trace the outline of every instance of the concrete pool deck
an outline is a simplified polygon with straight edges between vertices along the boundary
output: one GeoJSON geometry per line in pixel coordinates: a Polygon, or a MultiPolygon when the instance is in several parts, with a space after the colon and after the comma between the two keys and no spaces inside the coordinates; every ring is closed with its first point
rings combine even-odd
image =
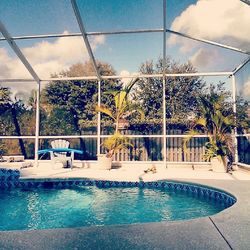
{"type": "Polygon", "coordinates": [[[21,174],[21,178],[26,179],[31,179],[70,178],[85,178],[103,180],[131,181],[138,181],[139,179],[145,181],[151,181],[158,180],[164,178],[170,179],[174,178],[183,179],[195,179],[228,180],[250,180],[250,171],[238,170],[240,171],[234,171],[230,174],[226,173],[217,173],[209,170],[209,167],[196,167],[194,170],[190,167],[185,167],[181,166],[165,168],[160,165],[156,166],[158,172],[154,174],[150,172],[148,173],[144,173],[144,170],[151,166],[142,164],[134,165],[129,164],[122,167],[109,170],[98,170],[95,165],[92,167],[83,167],[77,162],[72,170],[70,169],[62,168],[62,165],[60,163],[53,165],[49,162],[41,162],[38,167],[25,168],[20,170],[21,174]]]}
{"type": "Polygon", "coordinates": [[[184,221],[164,222],[126,225],[96,226],[77,228],[22,231],[4,231],[0,232],[0,249],[112,249],[243,249],[250,249],[250,173],[243,171],[236,171],[231,174],[217,173],[203,169],[196,170],[181,168],[166,169],[158,168],[157,174],[143,174],[144,166],[133,168],[122,168],[109,171],[90,169],[80,169],[76,168],[72,170],[64,169],[51,169],[51,166],[44,165],[37,168],[29,168],[21,170],[21,175],[24,180],[33,179],[76,178],[83,178],[113,180],[136,181],[141,178],[145,181],[150,181],[162,179],[173,180],[197,183],[214,187],[230,192],[237,198],[237,202],[231,207],[215,215],[207,217],[184,221]]]}

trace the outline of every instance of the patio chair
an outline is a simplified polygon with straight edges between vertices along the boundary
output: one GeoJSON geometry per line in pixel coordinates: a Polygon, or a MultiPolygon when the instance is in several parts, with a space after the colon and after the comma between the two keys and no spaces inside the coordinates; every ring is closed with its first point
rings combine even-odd
{"type": "Polygon", "coordinates": [[[59,151],[56,152],[50,151],[50,158],[53,162],[55,164],[58,162],[62,163],[65,168],[69,167],[72,168],[72,166],[74,158],[74,150],[70,151],[70,156],[67,156],[67,152],[63,152],[64,149],[68,149],[70,143],[66,140],[59,139],[51,142],[51,145],[53,149],[58,149],[59,151]],[[62,148],[62,152],[60,152],[60,148],[61,150],[62,148]]]}

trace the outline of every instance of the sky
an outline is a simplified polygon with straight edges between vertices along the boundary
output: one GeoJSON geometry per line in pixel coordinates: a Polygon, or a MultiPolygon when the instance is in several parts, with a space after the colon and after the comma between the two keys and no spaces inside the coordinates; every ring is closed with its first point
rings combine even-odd
{"type": "MultiPolygon", "coordinates": [[[[238,0],[167,0],[167,28],[194,36],[223,43],[250,51],[250,7],[238,0]]],[[[12,36],[65,33],[80,32],[69,0],[0,0],[0,18],[12,36]]],[[[162,0],[76,0],[87,32],[137,29],[152,29],[163,28],[163,8],[162,0]]],[[[96,59],[111,64],[119,75],[126,75],[133,74],[138,71],[141,63],[147,60],[156,60],[162,55],[163,37],[161,33],[146,33],[141,34],[111,35],[91,36],[90,41],[96,59]]],[[[87,61],[89,57],[81,37],[73,37],[69,38],[43,39],[17,41],[18,46],[41,78],[48,78],[52,74],[68,68],[74,63],[87,61]]],[[[191,40],[173,35],[167,34],[167,53],[172,59],[182,63],[189,61],[196,67],[198,72],[221,71],[231,71],[247,58],[245,55],[209,45],[205,45],[191,40]]],[[[9,47],[7,42],[0,42],[0,78],[30,78],[29,74],[9,47]]],[[[250,78],[246,77],[245,83],[241,83],[242,89],[250,89],[250,78]]]]}

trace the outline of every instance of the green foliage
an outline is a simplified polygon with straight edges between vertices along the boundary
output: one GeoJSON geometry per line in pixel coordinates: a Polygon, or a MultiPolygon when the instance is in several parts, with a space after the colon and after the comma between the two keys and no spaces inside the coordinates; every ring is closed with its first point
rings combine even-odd
{"type": "MultiPolygon", "coordinates": [[[[47,85],[42,94],[43,103],[42,105],[48,114],[47,119],[51,121],[49,122],[56,123],[56,116],[49,117],[52,110],[60,108],[62,114],[62,110],[64,110],[63,116],[73,117],[73,121],[74,129],[76,132],[81,134],[81,130],[83,121],[92,121],[96,119],[95,114],[95,107],[97,102],[97,98],[98,82],[89,80],[81,80],[79,81],[73,80],[71,81],[59,81],[51,82],[47,85]],[[55,118],[54,122],[52,120],[55,118]]],[[[88,75],[95,75],[94,70],[91,63],[88,62],[83,65],[79,64],[73,65],[68,71],[64,71],[58,74],[60,75],[68,77],[88,75]]],[[[113,80],[108,83],[108,85],[106,81],[102,81],[101,86],[101,91],[106,91],[112,89],[116,90],[120,89],[120,82],[117,80],[113,80]]],[[[107,64],[98,62],[99,71],[100,69],[104,75],[115,74],[111,66],[107,64]]],[[[67,133],[69,128],[66,128],[65,133],[67,133]]],[[[112,103],[109,102],[109,105],[112,106],[112,103]]],[[[104,101],[108,99],[105,97],[104,101]]]]}
{"type": "MultiPolygon", "coordinates": [[[[165,96],[166,94],[167,118],[183,121],[183,119],[187,119],[188,116],[197,110],[197,97],[201,94],[204,87],[204,82],[198,77],[168,77],[166,83],[165,96]]],[[[145,112],[145,116],[149,119],[154,118],[162,118],[162,107],[163,85],[162,78],[154,78],[144,79],[140,79],[137,85],[135,93],[134,99],[140,102],[145,112]]],[[[167,65],[166,69],[167,73],[188,73],[195,72],[194,67],[189,63],[181,64],[175,62],[169,58],[167,58],[167,65]]],[[[162,60],[160,57],[156,63],[152,61],[148,61],[142,64],[140,70],[141,74],[161,74],[163,70],[162,65],[162,60]]]]}
{"type": "Polygon", "coordinates": [[[116,151],[118,151],[122,149],[127,149],[133,147],[133,146],[130,142],[129,144],[129,139],[125,136],[121,135],[119,132],[115,132],[114,135],[111,136],[104,140],[104,141],[102,144],[106,152],[106,156],[109,158],[113,158],[112,157],[116,151]]]}
{"type": "Polygon", "coordinates": [[[59,107],[74,113],[74,115],[81,116],[82,119],[92,119],[93,117],[93,102],[90,101],[97,90],[96,83],[92,81],[87,82],[81,81],[55,81],[57,82],[52,82],[47,85],[45,89],[44,94],[46,99],[49,104],[55,107],[59,107]]]}
{"type": "Polygon", "coordinates": [[[113,90],[105,92],[104,91],[104,95],[112,96],[111,97],[114,103],[114,107],[111,107],[103,104],[99,106],[97,104],[96,109],[96,111],[104,114],[108,116],[114,121],[115,125],[115,131],[118,132],[120,125],[121,121],[123,121],[133,114],[136,113],[142,118],[144,118],[144,113],[140,107],[141,106],[137,103],[132,101],[129,97],[130,94],[133,87],[138,81],[138,79],[135,79],[130,82],[127,86],[120,90],[113,90]]]}
{"type": "Polygon", "coordinates": [[[63,108],[55,107],[51,112],[49,116],[46,117],[42,124],[42,134],[47,135],[72,135],[76,133],[74,126],[74,119],[72,115],[73,114],[68,113],[68,111],[63,108]]]}
{"type": "Polygon", "coordinates": [[[236,125],[234,113],[232,111],[231,107],[224,109],[229,104],[226,104],[225,95],[219,95],[213,92],[211,94],[204,96],[200,97],[199,100],[200,108],[199,112],[199,116],[194,122],[193,126],[188,132],[189,137],[185,138],[184,143],[184,149],[186,149],[186,145],[189,140],[195,135],[201,133],[205,133],[208,137],[209,141],[205,144],[206,148],[205,152],[204,159],[208,161],[213,157],[221,157],[224,162],[226,161],[226,158],[232,160],[234,151],[233,140],[231,135],[236,125]]]}
{"type": "Polygon", "coordinates": [[[11,99],[10,97],[11,93],[9,89],[9,88],[4,87],[0,86],[0,115],[2,116],[10,107],[11,103],[11,99]]]}
{"type": "MultiPolygon", "coordinates": [[[[97,108],[103,115],[101,120],[102,128],[109,129],[112,134],[114,125],[118,133],[121,121],[129,119],[130,128],[133,132],[137,131],[141,134],[153,134],[162,133],[162,103],[163,87],[162,78],[136,79],[136,84],[132,83],[123,89],[120,80],[101,80],[101,103],[105,104],[97,108]]],[[[40,101],[40,130],[42,135],[67,135],[89,133],[96,133],[97,125],[96,108],[98,92],[98,82],[90,80],[52,81],[42,90],[40,101]]],[[[232,121],[233,107],[230,98],[231,93],[225,90],[223,83],[206,88],[204,81],[197,77],[167,77],[166,85],[167,129],[178,129],[183,130],[191,123],[190,116],[199,117],[191,128],[198,133],[210,133],[205,129],[212,126],[209,120],[213,119],[217,125],[223,127],[232,121]],[[209,95],[211,93],[225,97],[220,103],[220,108],[207,104],[207,110],[203,109],[202,99],[211,101],[209,95]],[[215,110],[213,117],[210,112],[211,108],[215,110]]],[[[32,90],[29,100],[20,100],[19,96],[14,97],[9,88],[0,86],[0,135],[35,135],[36,91],[32,90]]],[[[225,137],[236,127],[235,123],[227,131],[224,138],[211,135],[214,141],[209,141],[206,145],[207,160],[214,154],[221,155],[229,155],[228,149],[233,140],[225,137]],[[225,145],[225,139],[230,143],[225,145]]],[[[76,64],[65,71],[54,74],[55,77],[69,77],[92,76],[96,74],[91,61],[84,64],[76,64]]],[[[238,96],[237,101],[237,124],[238,133],[246,132],[245,129],[249,129],[250,123],[246,111],[249,106],[247,102],[238,96]]],[[[190,63],[181,64],[167,58],[167,73],[196,72],[190,63]]],[[[149,61],[142,64],[139,71],[143,74],[162,74],[162,59],[160,58],[157,62],[149,61]]],[[[22,140],[4,140],[6,149],[10,152],[21,152],[21,146],[22,140]]],[[[102,75],[108,76],[116,74],[111,65],[98,61],[98,68],[102,75]]],[[[114,146],[118,142],[125,145],[128,143],[116,135],[110,139],[114,146]]],[[[30,140],[26,149],[34,146],[30,140]]]]}
{"type": "Polygon", "coordinates": [[[1,106],[9,104],[11,100],[10,97],[11,93],[9,89],[9,88],[4,87],[0,86],[0,104],[1,106]]]}
{"type": "Polygon", "coordinates": [[[240,134],[244,133],[248,133],[250,126],[250,117],[247,113],[247,109],[248,110],[250,106],[250,102],[245,100],[240,96],[237,97],[236,107],[237,113],[237,117],[236,122],[237,120],[237,125],[238,133],[240,134]]]}
{"type": "Polygon", "coordinates": [[[113,100],[114,106],[112,107],[105,105],[96,106],[96,111],[105,114],[113,120],[115,124],[115,132],[113,136],[106,139],[102,145],[103,145],[107,152],[107,157],[112,157],[115,152],[120,149],[127,148],[131,145],[126,137],[121,135],[119,131],[121,121],[123,121],[133,114],[136,113],[140,115],[140,116],[144,118],[144,114],[139,105],[131,100],[130,100],[129,96],[133,87],[138,81],[138,79],[134,79],[126,86],[120,90],[114,90],[106,92],[103,94],[111,96],[113,100]]]}

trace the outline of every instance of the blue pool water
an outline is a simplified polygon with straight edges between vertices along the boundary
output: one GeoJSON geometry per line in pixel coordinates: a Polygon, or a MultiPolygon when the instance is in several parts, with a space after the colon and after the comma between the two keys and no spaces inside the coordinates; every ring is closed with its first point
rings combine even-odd
{"type": "Polygon", "coordinates": [[[95,225],[122,224],[151,222],[168,221],[188,219],[211,215],[225,209],[226,205],[212,199],[207,199],[202,196],[198,197],[193,194],[178,191],[148,188],[139,188],[135,187],[129,188],[99,188],[95,186],[76,187],[73,189],[57,189],[49,188],[0,190],[0,230],[43,229],[54,228],[77,227],[95,225]]]}

